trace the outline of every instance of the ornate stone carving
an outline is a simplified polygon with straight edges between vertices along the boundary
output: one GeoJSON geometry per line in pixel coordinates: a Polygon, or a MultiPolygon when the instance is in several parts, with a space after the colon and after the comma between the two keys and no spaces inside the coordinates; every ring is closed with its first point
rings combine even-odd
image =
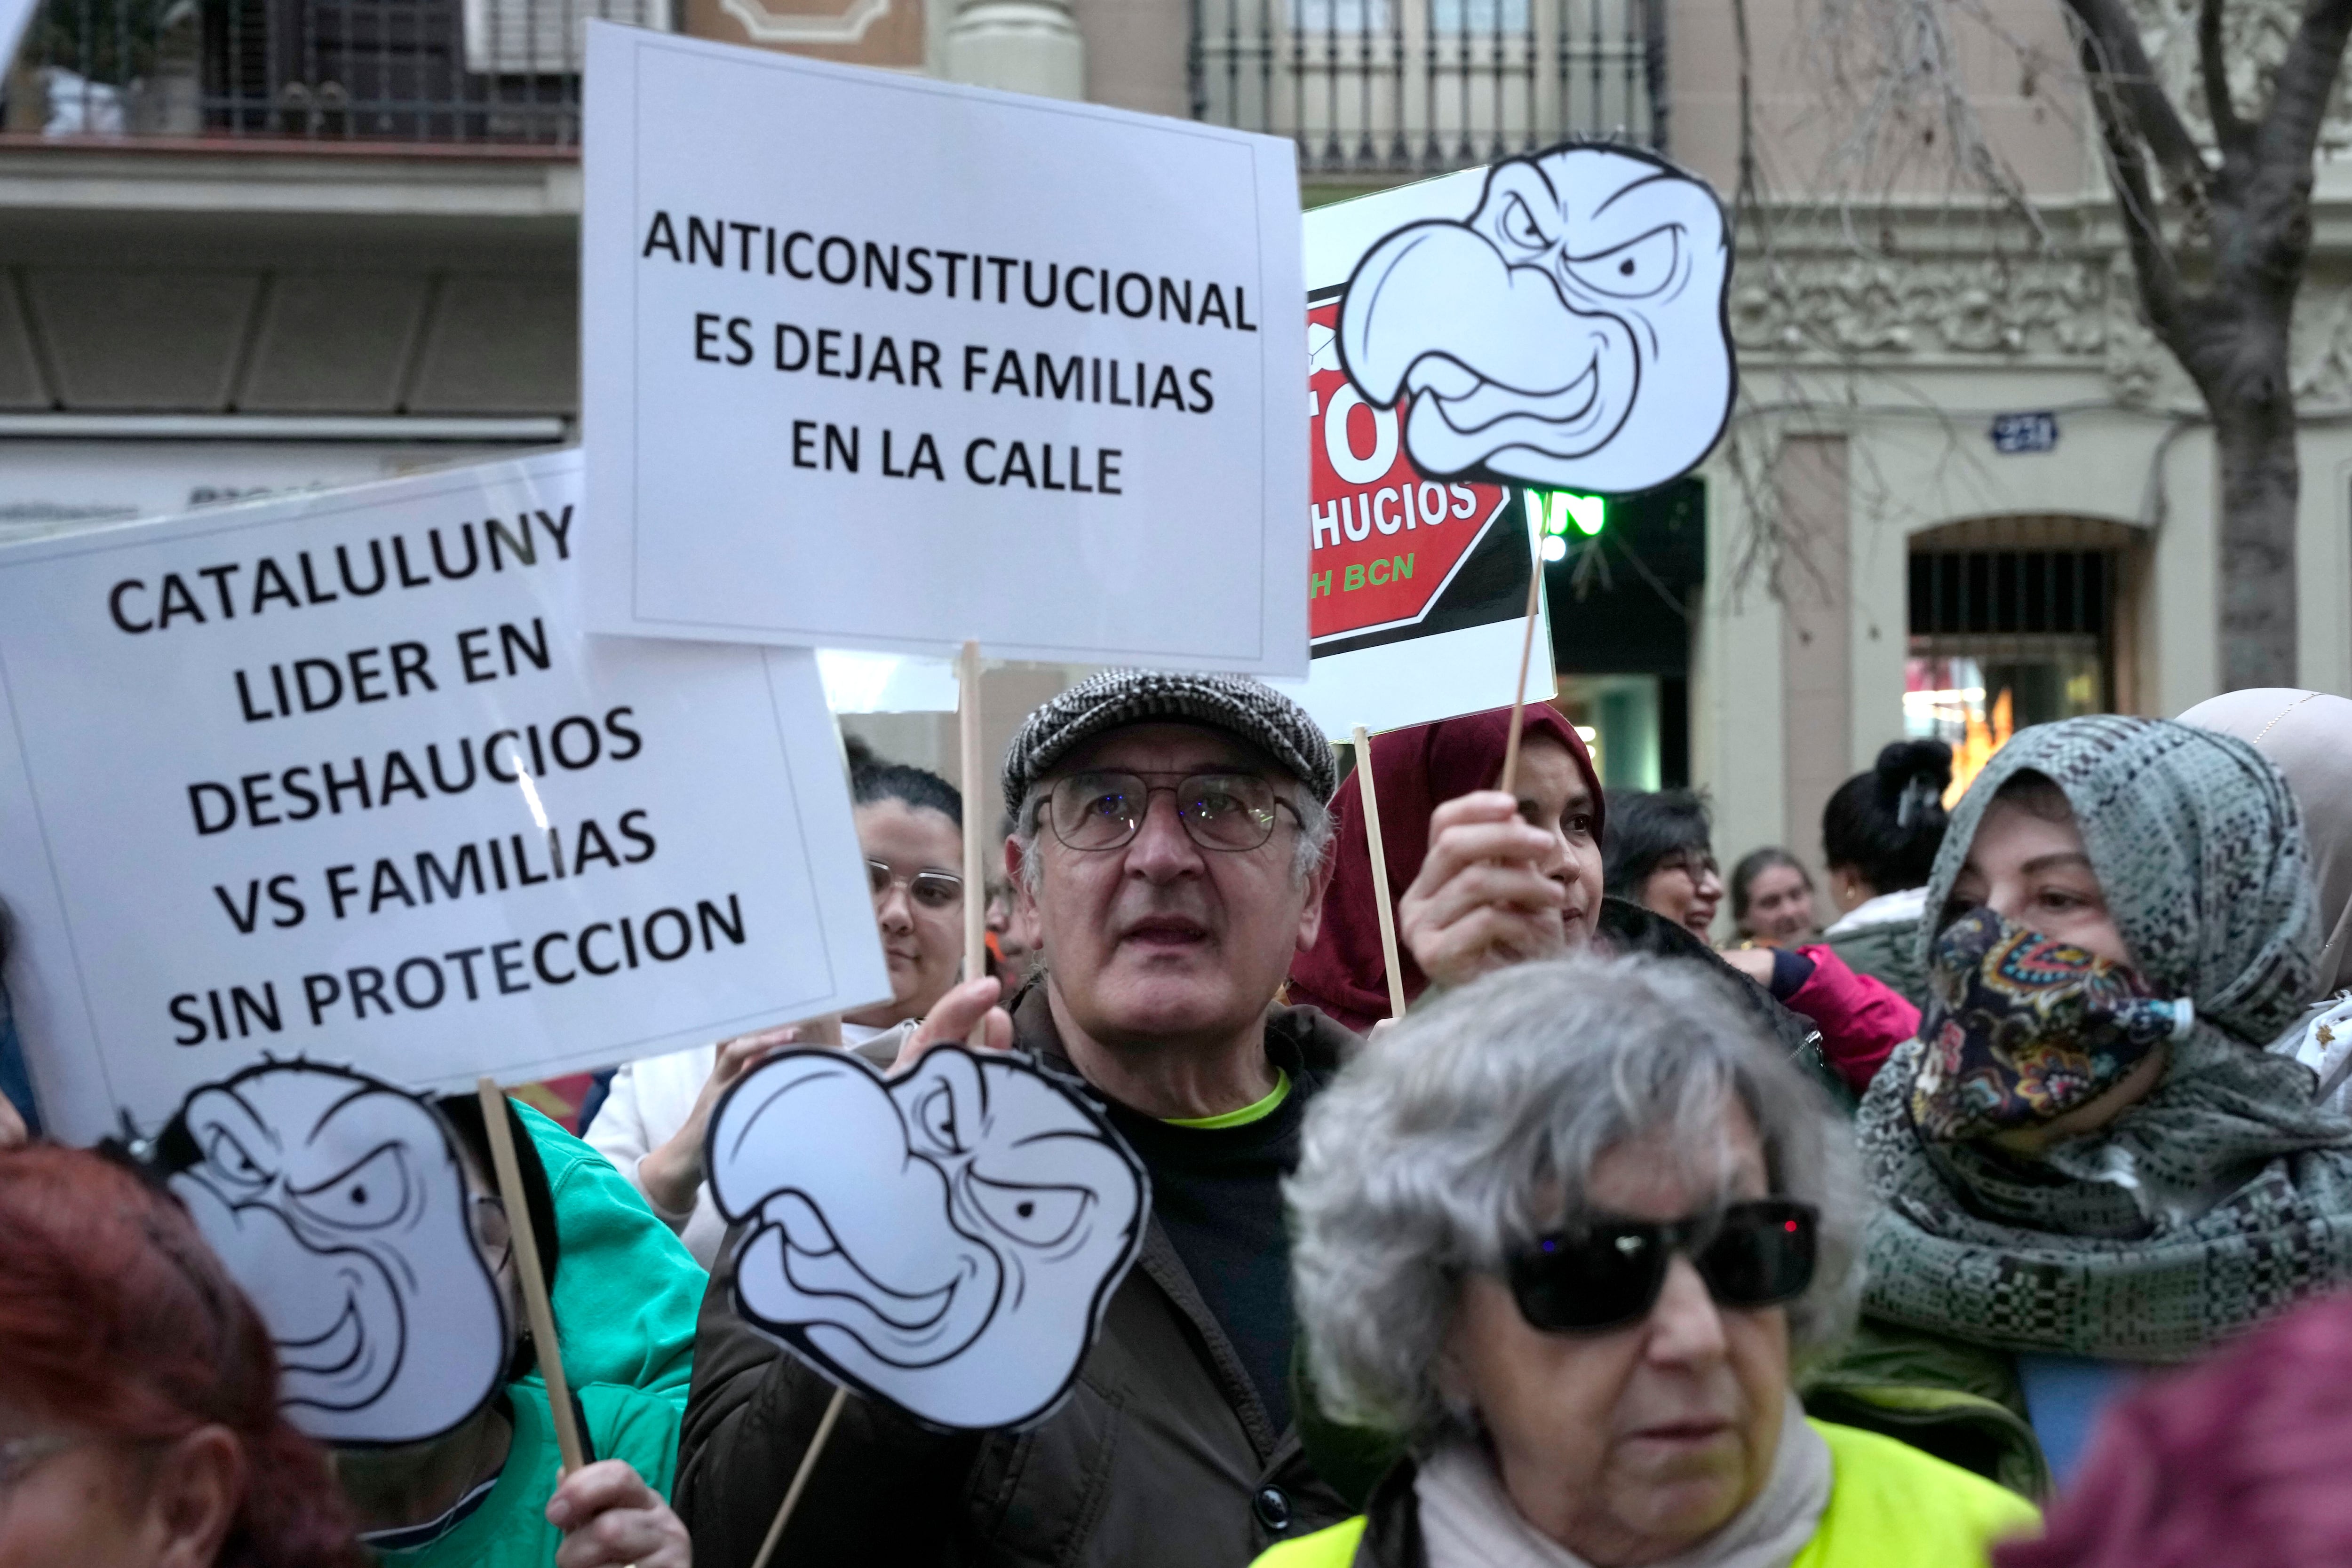
{"type": "Polygon", "coordinates": [[[2096,358],[2107,341],[2109,282],[2105,260],[2063,258],[1879,259],[1814,256],[1772,263],[1749,261],[1742,281],[1736,281],[1729,308],[1734,340],[1744,350],[1769,354],[1882,357],[1993,356],[2008,360],[2096,358]]]}

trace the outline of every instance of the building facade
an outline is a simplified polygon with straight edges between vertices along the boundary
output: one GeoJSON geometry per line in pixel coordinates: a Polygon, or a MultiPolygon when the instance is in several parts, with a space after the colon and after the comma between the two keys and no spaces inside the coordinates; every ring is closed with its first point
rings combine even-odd
{"type": "MultiPolygon", "coordinates": [[[[1944,733],[1971,766],[2016,727],[2083,710],[2174,713],[2218,689],[2213,446],[2188,384],[2139,323],[2102,169],[2080,103],[2024,70],[1984,66],[1971,88],[1984,124],[2032,197],[2042,235],[1918,178],[1839,203],[1801,176],[1833,138],[1808,0],[1758,0],[1745,72],[1729,8],[1713,0],[42,0],[0,101],[0,538],[565,444],[577,438],[578,54],[583,16],[1293,135],[1310,205],[1582,134],[1654,147],[1734,191],[1745,145],[1776,173],[1743,232],[1730,310],[1744,392],[1727,441],[1690,481],[1650,497],[1612,498],[1609,526],[1549,570],[1561,703],[1595,733],[1611,785],[1693,781],[1713,793],[1724,857],[1778,841],[1817,864],[1819,810],[1834,785],[1902,734],[1944,733]]],[[[2352,171],[2350,112],[2318,173],[2318,247],[2297,320],[2297,389],[2304,409],[2299,674],[2305,685],[2352,690],[2352,171]]],[[[934,716],[863,720],[883,750],[952,769],[953,740],[934,716]]],[[[2184,68],[2185,11],[2172,0],[2137,0],[2165,69],[2184,68]]],[[[2000,0],[2019,37],[2067,57],[2053,0],[2000,0]]],[[[996,706],[1015,716],[1060,676],[1011,671],[996,706]]],[[[2235,0],[2256,22],[2286,0],[2235,0]]]]}

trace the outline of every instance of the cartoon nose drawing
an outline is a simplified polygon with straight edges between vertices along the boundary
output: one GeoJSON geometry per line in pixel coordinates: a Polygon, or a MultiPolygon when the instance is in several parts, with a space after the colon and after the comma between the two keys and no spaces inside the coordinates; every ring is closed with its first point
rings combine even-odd
{"type": "Polygon", "coordinates": [[[1724,318],[1729,259],[1720,204],[1704,183],[1652,156],[1615,148],[1572,146],[1493,165],[1477,208],[1463,219],[1419,221],[1390,234],[1369,251],[1351,275],[1339,313],[1339,352],[1353,385],[1372,407],[1386,408],[1412,394],[1403,438],[1413,465],[1430,476],[1482,476],[1620,494],[1655,486],[1687,470],[1713,446],[1730,411],[1735,370],[1724,318]]]}
{"type": "Polygon", "coordinates": [[[744,1314],[831,1375],[943,1427],[988,1428],[1024,1425],[1050,1413],[1074,1378],[1111,1292],[1139,1250],[1148,1196],[1143,1168],[1083,1096],[1017,1058],[984,1058],[951,1046],[932,1051],[908,1073],[889,1081],[856,1055],[832,1051],[781,1051],[735,1085],[711,1121],[709,1163],[715,1201],[731,1221],[755,1221],[738,1258],[737,1293],[744,1314]]]}
{"type": "Polygon", "coordinates": [[[440,1120],[424,1102],[389,1085],[347,1071],[304,1063],[270,1063],[192,1092],[164,1140],[181,1151],[169,1183],[269,1326],[281,1364],[281,1402],[296,1427],[321,1441],[346,1445],[411,1443],[437,1436],[467,1418],[496,1390],[509,1349],[503,1302],[473,1239],[462,1167],[440,1120]]]}

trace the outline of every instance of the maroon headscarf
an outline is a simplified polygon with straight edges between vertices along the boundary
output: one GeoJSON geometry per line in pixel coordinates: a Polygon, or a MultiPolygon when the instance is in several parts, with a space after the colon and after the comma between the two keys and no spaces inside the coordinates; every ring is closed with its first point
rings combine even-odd
{"type": "MultiPolygon", "coordinates": [[[[1427,856],[1432,813],[1443,802],[1498,783],[1507,739],[1510,710],[1503,708],[1386,733],[1370,742],[1391,899],[1401,901],[1427,856]]],[[[1317,945],[1296,958],[1289,974],[1290,1001],[1313,1006],[1360,1033],[1391,1014],[1360,783],[1366,762],[1359,758],[1356,770],[1341,784],[1330,802],[1336,820],[1336,864],[1317,945]]],[[[1600,837],[1603,797],[1588,750],[1573,727],[1549,704],[1528,703],[1524,709],[1523,736],[1547,735],[1564,746],[1580,770],[1592,798],[1595,841],[1600,837]]],[[[1408,950],[1400,949],[1403,993],[1410,1003],[1429,983],[1408,950]]]]}

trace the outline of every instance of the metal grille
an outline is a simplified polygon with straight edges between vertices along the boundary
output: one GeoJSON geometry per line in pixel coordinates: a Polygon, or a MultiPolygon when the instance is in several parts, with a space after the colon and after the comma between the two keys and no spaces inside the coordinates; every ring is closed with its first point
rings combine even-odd
{"type": "Polygon", "coordinates": [[[5,129],[51,136],[211,137],[576,145],[579,140],[580,67],[588,17],[668,29],[670,0],[41,0],[5,86],[5,129]]]}
{"type": "Polygon", "coordinates": [[[2105,634],[2114,568],[2108,552],[2095,550],[2017,551],[1916,552],[1909,558],[1908,629],[1913,637],[1977,633],[2105,634]]]}
{"type": "Polygon", "coordinates": [[[1532,151],[1574,135],[1617,139],[1666,150],[1666,104],[1664,0],[1192,0],[1191,105],[1196,120],[1295,137],[1304,173],[1392,175],[1437,172],[1532,151]]]}

